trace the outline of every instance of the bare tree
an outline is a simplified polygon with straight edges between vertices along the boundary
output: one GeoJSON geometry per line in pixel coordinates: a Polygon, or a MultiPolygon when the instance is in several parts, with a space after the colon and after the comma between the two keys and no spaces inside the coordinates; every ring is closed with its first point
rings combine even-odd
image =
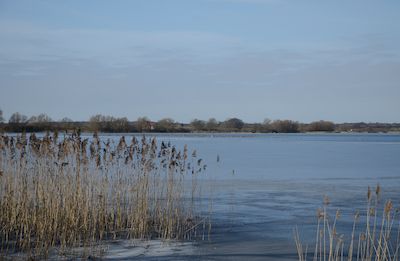
{"type": "Polygon", "coordinates": [[[263,122],[260,127],[261,132],[270,132],[272,128],[271,125],[272,121],[268,118],[265,118],[263,122]]]}
{"type": "Polygon", "coordinates": [[[176,130],[176,124],[174,120],[170,118],[165,118],[163,119],[162,119],[157,122],[155,127],[156,131],[163,132],[172,132],[176,130]]]}
{"type": "Polygon", "coordinates": [[[244,122],[241,120],[237,118],[231,118],[223,122],[223,126],[226,130],[233,131],[231,130],[236,131],[241,130],[244,126],[244,122]]]}
{"type": "Polygon", "coordinates": [[[190,125],[193,130],[198,131],[204,131],[206,128],[206,122],[202,120],[195,119],[191,121],[190,125]]]}
{"type": "Polygon", "coordinates": [[[152,128],[150,119],[146,117],[139,117],[137,120],[136,125],[136,129],[137,127],[138,132],[147,132],[151,131],[151,127],[152,128]]]}
{"type": "Polygon", "coordinates": [[[38,122],[41,123],[47,123],[52,122],[52,120],[47,114],[43,113],[42,113],[40,114],[39,114],[37,118],[38,118],[38,122]]]}
{"type": "Polygon", "coordinates": [[[218,129],[219,123],[215,118],[211,118],[207,121],[206,125],[206,129],[209,131],[216,131],[218,129]]]}
{"type": "Polygon", "coordinates": [[[26,123],[28,118],[24,115],[18,112],[16,112],[12,114],[9,120],[9,123],[14,124],[19,124],[26,123]]]}
{"type": "Polygon", "coordinates": [[[65,117],[61,119],[60,122],[65,123],[70,123],[74,121],[70,118],[66,117],[65,117]]]}
{"type": "Polygon", "coordinates": [[[104,121],[104,116],[100,114],[96,114],[98,115],[91,116],[89,120],[89,126],[90,130],[95,131],[101,131],[102,125],[102,121],[104,121]]]}
{"type": "Polygon", "coordinates": [[[37,123],[38,122],[37,117],[38,116],[31,116],[27,121],[27,123],[37,123]]]}
{"type": "Polygon", "coordinates": [[[0,123],[3,123],[4,121],[3,112],[0,108],[0,123]]]}
{"type": "Polygon", "coordinates": [[[28,123],[47,123],[52,122],[52,120],[47,114],[43,113],[42,113],[37,116],[33,116],[28,119],[28,123]]]}
{"type": "Polygon", "coordinates": [[[330,131],[328,132],[334,131],[335,127],[335,125],[333,122],[320,120],[321,121],[316,121],[309,124],[308,128],[305,130],[310,131],[330,131]]]}
{"type": "Polygon", "coordinates": [[[89,121],[89,127],[92,131],[113,132],[124,132],[128,131],[128,120],[126,117],[120,118],[116,118],[112,116],[106,116],[99,114],[92,116],[89,121]]]}
{"type": "Polygon", "coordinates": [[[119,118],[113,119],[115,120],[111,122],[111,131],[116,132],[127,132],[128,130],[128,119],[126,117],[123,117],[119,118]]]}
{"type": "Polygon", "coordinates": [[[299,124],[297,121],[287,120],[277,120],[273,122],[272,121],[271,127],[273,131],[281,133],[295,133],[299,132],[299,124]]]}

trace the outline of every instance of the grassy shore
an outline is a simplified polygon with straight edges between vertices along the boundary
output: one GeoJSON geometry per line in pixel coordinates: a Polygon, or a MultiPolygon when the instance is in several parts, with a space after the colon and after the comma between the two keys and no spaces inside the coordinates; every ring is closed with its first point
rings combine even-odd
{"type": "Polygon", "coordinates": [[[101,140],[96,134],[90,139],[83,139],[77,133],[61,138],[55,133],[38,139],[34,133],[28,137],[24,135],[13,137],[4,135],[0,137],[0,254],[5,256],[18,252],[23,252],[32,257],[46,257],[51,249],[57,249],[61,252],[70,247],[86,247],[102,240],[121,238],[134,238],[189,239],[207,233],[210,225],[208,216],[200,216],[198,177],[205,169],[205,165],[197,156],[195,151],[189,151],[187,147],[180,151],[170,144],[156,142],[155,138],[138,140],[134,137],[128,141],[123,136],[115,143],[109,140],[101,140]]]}
{"type": "Polygon", "coordinates": [[[381,190],[379,184],[373,192],[368,186],[367,197],[367,205],[364,212],[355,211],[353,221],[352,230],[342,233],[337,230],[337,223],[341,216],[340,210],[337,210],[334,215],[330,215],[327,210],[330,201],[328,197],[324,196],[323,207],[317,211],[317,227],[316,231],[315,244],[313,248],[308,248],[308,246],[302,244],[297,228],[293,231],[298,255],[298,260],[302,261],[309,260],[322,260],[326,261],[341,260],[357,260],[367,261],[371,260],[380,261],[392,260],[394,261],[399,260],[400,244],[400,228],[399,209],[395,209],[391,200],[387,200],[383,205],[380,199],[381,190]],[[362,216],[366,220],[361,220],[362,216]]]}

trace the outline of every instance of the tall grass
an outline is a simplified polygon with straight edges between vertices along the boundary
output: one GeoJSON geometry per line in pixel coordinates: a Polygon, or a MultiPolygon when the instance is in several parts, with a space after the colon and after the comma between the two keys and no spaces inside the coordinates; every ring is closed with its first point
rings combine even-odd
{"type": "Polygon", "coordinates": [[[374,193],[368,186],[367,197],[367,205],[365,211],[365,220],[360,220],[360,212],[356,211],[353,218],[352,230],[347,235],[338,233],[337,228],[337,222],[340,217],[340,212],[338,209],[332,218],[326,209],[329,204],[329,199],[325,196],[323,207],[317,211],[317,224],[315,246],[313,256],[307,257],[307,247],[302,244],[297,228],[294,231],[294,235],[299,261],[311,259],[315,261],[351,260],[364,261],[376,260],[375,261],[391,260],[395,261],[399,260],[400,240],[400,229],[399,210],[393,208],[392,200],[387,200],[384,204],[380,204],[380,196],[381,190],[378,184],[374,193]]]}
{"type": "Polygon", "coordinates": [[[122,136],[117,144],[109,140],[103,141],[95,134],[91,139],[84,139],[76,134],[59,139],[57,133],[47,134],[42,138],[38,138],[32,133],[29,138],[25,135],[14,137],[0,135],[0,252],[4,255],[22,251],[32,256],[46,256],[52,248],[62,249],[78,246],[88,246],[101,240],[120,238],[140,238],[189,239],[199,234],[199,230],[206,226],[207,217],[200,218],[198,176],[206,167],[195,153],[190,153],[185,145],[182,152],[169,144],[156,142],[155,138],[138,140],[134,137],[128,141],[122,136]]]}

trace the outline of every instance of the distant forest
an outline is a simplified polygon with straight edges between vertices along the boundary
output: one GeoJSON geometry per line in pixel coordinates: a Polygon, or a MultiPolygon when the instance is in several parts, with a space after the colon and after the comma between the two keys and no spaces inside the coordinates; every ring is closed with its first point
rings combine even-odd
{"type": "Polygon", "coordinates": [[[291,120],[276,120],[272,121],[267,119],[260,123],[247,123],[237,118],[230,118],[224,121],[218,121],[213,118],[206,120],[195,119],[188,123],[183,123],[177,122],[170,118],[165,118],[158,121],[153,121],[146,117],[141,117],[134,121],[130,121],[125,117],[119,118],[97,114],[91,117],[86,121],[73,121],[72,119],[66,118],[56,121],[52,119],[45,113],[35,116],[28,117],[18,112],[12,114],[8,121],[4,119],[2,111],[0,109],[0,132],[32,132],[55,131],[103,132],[112,133],[139,132],[170,133],[232,132],[257,133],[293,133],[316,132],[368,132],[372,133],[381,132],[400,132],[400,123],[366,123],[362,122],[354,123],[335,123],[323,120],[309,123],[303,123],[291,120]]]}

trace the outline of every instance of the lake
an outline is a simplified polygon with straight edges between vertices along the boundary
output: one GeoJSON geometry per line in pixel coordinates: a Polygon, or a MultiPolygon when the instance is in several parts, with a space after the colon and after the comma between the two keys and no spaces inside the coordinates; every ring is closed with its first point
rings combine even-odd
{"type": "MultiPolygon", "coordinates": [[[[302,242],[309,247],[310,257],[314,248],[317,224],[317,209],[323,207],[323,196],[329,197],[328,218],[331,222],[334,218],[336,210],[340,209],[340,218],[337,223],[337,232],[340,237],[343,233],[344,242],[349,242],[355,213],[359,210],[361,217],[356,231],[360,232],[366,215],[367,189],[370,185],[373,194],[378,183],[381,187],[379,215],[386,200],[391,199],[395,208],[400,208],[400,134],[146,134],[146,137],[156,137],[158,142],[164,141],[181,150],[187,145],[190,155],[196,149],[197,158],[193,159],[192,166],[200,159],[207,165],[206,171],[199,172],[200,202],[209,202],[210,198],[213,205],[204,204],[204,214],[208,215],[211,208],[212,229],[210,235],[201,240],[185,242],[175,242],[124,240],[108,241],[100,243],[99,247],[105,260],[264,260],[298,260],[293,234],[294,228],[298,229],[302,242]]],[[[100,134],[102,142],[109,139],[116,143],[124,135],[129,143],[132,136],[141,138],[142,134],[100,134]]],[[[91,137],[93,134],[82,134],[83,138],[91,137]]]]}
{"type": "MultiPolygon", "coordinates": [[[[135,258],[157,259],[237,260],[296,260],[297,256],[293,238],[293,229],[297,226],[303,241],[313,246],[316,227],[316,209],[322,206],[323,195],[327,195],[331,202],[328,209],[334,216],[336,209],[340,209],[342,214],[338,224],[338,233],[344,233],[346,238],[350,232],[354,214],[357,209],[365,212],[366,204],[367,186],[375,187],[378,183],[382,188],[382,202],[389,197],[393,200],[395,207],[400,207],[400,135],[390,134],[155,134],[146,136],[156,136],[159,141],[167,141],[181,149],[186,143],[190,150],[196,149],[198,157],[203,159],[208,166],[203,185],[204,189],[212,191],[213,205],[213,228],[210,239],[196,243],[190,251],[178,250],[167,255],[144,255],[135,258]]],[[[103,134],[116,140],[119,136],[103,134]]],[[[117,253],[109,259],[118,258],[117,253]]]]}

